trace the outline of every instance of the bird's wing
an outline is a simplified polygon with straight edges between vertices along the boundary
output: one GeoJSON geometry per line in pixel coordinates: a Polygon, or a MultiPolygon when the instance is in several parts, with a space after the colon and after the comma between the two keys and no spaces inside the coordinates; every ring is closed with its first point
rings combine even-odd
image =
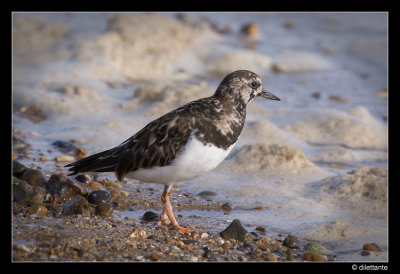
{"type": "Polygon", "coordinates": [[[182,116],[174,116],[169,113],[147,124],[143,129],[116,147],[84,158],[68,165],[70,171],[72,171],[71,175],[81,172],[94,172],[115,171],[117,178],[121,181],[127,173],[134,171],[141,168],[145,169],[155,166],[163,166],[167,165],[173,161],[176,155],[187,141],[192,131],[189,125],[189,121],[188,117],[182,116]]]}

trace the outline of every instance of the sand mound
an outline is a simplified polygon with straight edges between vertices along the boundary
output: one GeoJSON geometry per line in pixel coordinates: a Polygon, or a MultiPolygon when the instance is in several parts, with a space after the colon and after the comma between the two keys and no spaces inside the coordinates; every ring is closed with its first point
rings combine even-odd
{"type": "Polygon", "coordinates": [[[344,113],[340,111],[332,111],[316,112],[306,117],[291,124],[281,127],[295,136],[295,137],[312,144],[323,145],[340,145],[351,148],[360,149],[387,149],[387,128],[372,117],[366,109],[358,108],[349,112],[350,114],[344,113]]]}
{"type": "Polygon", "coordinates": [[[123,108],[127,110],[142,108],[143,112],[140,115],[152,116],[159,116],[164,114],[189,102],[205,97],[210,96],[215,92],[208,87],[206,82],[200,82],[196,84],[192,84],[184,82],[157,81],[153,82],[149,82],[140,86],[135,90],[131,100],[124,104],[123,108]]]}
{"type": "Polygon", "coordinates": [[[299,150],[285,145],[281,146],[276,144],[272,145],[258,144],[251,144],[247,145],[244,145],[235,153],[230,157],[230,160],[223,163],[221,169],[231,172],[244,173],[255,173],[270,176],[282,175],[291,176],[310,173],[317,174],[323,173],[323,171],[321,170],[308,160],[304,154],[299,150]]]}
{"type": "Polygon", "coordinates": [[[354,211],[367,213],[371,215],[376,215],[381,217],[385,217],[387,213],[388,191],[387,168],[381,167],[369,167],[365,166],[349,173],[336,176],[332,176],[327,178],[322,181],[320,191],[320,199],[325,200],[333,205],[354,211]]]}
{"type": "Polygon", "coordinates": [[[343,240],[347,238],[358,236],[360,233],[359,229],[343,221],[333,221],[328,223],[320,225],[304,232],[302,236],[307,239],[315,241],[330,242],[343,240]]]}
{"type": "Polygon", "coordinates": [[[267,120],[263,120],[259,120],[250,122],[246,122],[241,137],[241,139],[245,138],[247,140],[246,143],[260,143],[268,145],[278,144],[285,145],[296,148],[301,148],[302,142],[292,137],[286,132],[273,124],[267,120]]]}
{"type": "Polygon", "coordinates": [[[237,70],[244,69],[249,70],[260,73],[270,69],[272,65],[272,61],[270,57],[262,54],[246,50],[240,50],[238,51],[223,53],[215,56],[211,56],[205,59],[206,67],[209,72],[214,75],[218,77],[224,77],[231,72],[237,70]]]}
{"type": "Polygon", "coordinates": [[[50,23],[39,17],[20,17],[17,15],[13,16],[12,32],[13,60],[13,64],[24,64],[46,62],[54,60],[68,55],[67,51],[53,51],[53,47],[63,40],[68,32],[68,28],[62,23],[50,23]]]}
{"type": "MultiPolygon", "coordinates": [[[[108,22],[107,32],[82,45],[79,50],[77,55],[79,60],[86,61],[88,66],[101,77],[107,77],[107,73],[114,70],[128,78],[136,80],[161,79],[182,79],[187,77],[187,72],[191,72],[193,66],[188,66],[183,57],[189,57],[183,53],[189,49],[193,52],[198,52],[199,46],[204,40],[210,43],[218,36],[207,29],[193,29],[177,20],[173,18],[159,14],[124,13],[113,16],[108,22]]],[[[191,56],[192,62],[197,56],[191,56]]]]}
{"type": "Polygon", "coordinates": [[[276,58],[272,67],[274,71],[283,73],[294,72],[312,72],[329,69],[332,67],[331,63],[327,60],[322,57],[312,53],[300,51],[289,50],[285,50],[280,57],[276,58]]]}

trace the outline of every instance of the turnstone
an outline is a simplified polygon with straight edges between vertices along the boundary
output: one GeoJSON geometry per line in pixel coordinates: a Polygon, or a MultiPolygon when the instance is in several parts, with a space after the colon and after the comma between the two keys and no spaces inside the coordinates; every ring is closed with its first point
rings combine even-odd
{"type": "Polygon", "coordinates": [[[125,177],[151,183],[165,184],[161,199],[163,209],[157,225],[170,225],[175,229],[185,232],[190,232],[190,229],[180,226],[174,216],[169,198],[171,194],[173,186],[201,175],[217,167],[231,151],[237,141],[245,122],[247,104],[254,98],[259,97],[274,100],[281,100],[271,93],[263,89],[260,77],[251,71],[239,70],[226,75],[212,96],[190,102],[164,115],[148,124],[134,135],[114,148],[92,155],[67,165],[70,175],[87,172],[115,172],[117,179],[121,182],[125,177]]]}

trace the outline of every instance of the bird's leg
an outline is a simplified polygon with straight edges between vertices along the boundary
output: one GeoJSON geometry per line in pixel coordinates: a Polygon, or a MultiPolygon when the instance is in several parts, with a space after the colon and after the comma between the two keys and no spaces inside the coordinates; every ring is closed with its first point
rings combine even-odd
{"type": "Polygon", "coordinates": [[[172,206],[171,206],[169,197],[171,196],[172,190],[172,185],[165,185],[163,193],[161,197],[161,201],[163,205],[163,210],[160,216],[160,218],[157,224],[158,225],[164,224],[165,225],[172,225],[172,227],[176,230],[178,230],[184,233],[190,232],[194,232],[195,231],[181,226],[179,224],[176,220],[172,210],[172,206]]]}

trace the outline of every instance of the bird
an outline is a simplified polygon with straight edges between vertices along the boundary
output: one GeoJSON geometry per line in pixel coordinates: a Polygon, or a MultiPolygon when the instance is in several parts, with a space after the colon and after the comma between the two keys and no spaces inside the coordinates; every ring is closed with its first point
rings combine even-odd
{"type": "Polygon", "coordinates": [[[86,157],[65,166],[71,172],[68,176],[88,172],[114,172],[118,180],[123,182],[124,178],[133,179],[148,183],[158,183],[164,185],[161,201],[163,208],[157,222],[158,226],[165,225],[184,233],[195,231],[180,225],[175,218],[170,200],[173,186],[178,185],[197,177],[217,167],[229,154],[237,142],[245,123],[247,103],[258,97],[280,101],[278,97],[263,88],[261,78],[254,72],[247,70],[237,70],[225,76],[212,96],[195,100],[173,110],[152,121],[131,137],[115,147],[86,157]]]}

